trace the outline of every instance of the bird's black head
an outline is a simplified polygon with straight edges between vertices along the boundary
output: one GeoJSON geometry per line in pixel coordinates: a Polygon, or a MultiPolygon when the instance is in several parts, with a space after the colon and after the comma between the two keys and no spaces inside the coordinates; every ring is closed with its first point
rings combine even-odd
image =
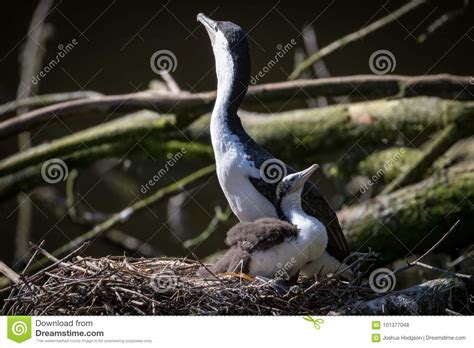
{"type": "Polygon", "coordinates": [[[244,51],[248,51],[248,45],[247,36],[244,30],[240,26],[228,21],[215,21],[201,13],[197,15],[197,20],[201,22],[205,27],[211,40],[213,47],[217,46],[231,51],[234,53],[243,53],[244,51]]]}
{"type": "MultiPolygon", "coordinates": [[[[229,114],[236,114],[239,107],[246,93],[250,80],[250,60],[249,47],[245,31],[239,26],[231,22],[223,21],[215,21],[207,17],[203,14],[198,14],[197,19],[203,24],[207,31],[211,40],[216,64],[216,72],[218,80],[218,94],[225,96],[225,104],[224,106],[229,114]]],[[[233,118],[234,122],[241,122],[237,118],[233,118]]]]}

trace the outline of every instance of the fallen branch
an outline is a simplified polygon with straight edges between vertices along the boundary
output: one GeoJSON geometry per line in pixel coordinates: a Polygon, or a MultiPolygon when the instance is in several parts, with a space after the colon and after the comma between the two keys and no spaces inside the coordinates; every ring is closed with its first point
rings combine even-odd
{"type": "Polygon", "coordinates": [[[31,110],[48,106],[55,104],[67,102],[80,99],[92,98],[102,96],[100,93],[92,91],[74,91],[72,92],[67,92],[50,94],[38,95],[30,97],[25,97],[0,105],[0,119],[6,119],[16,114],[17,110],[24,108],[31,110]]]}
{"type": "MultiPolygon", "coordinates": [[[[255,105],[259,106],[263,103],[280,102],[290,99],[303,101],[310,97],[325,96],[330,97],[354,94],[354,91],[368,99],[396,96],[402,97],[425,96],[435,96],[444,98],[464,100],[473,100],[474,88],[468,76],[456,76],[443,74],[427,76],[411,76],[389,75],[384,76],[368,75],[359,75],[343,77],[322,78],[315,80],[300,80],[251,86],[248,91],[244,106],[255,105]]],[[[130,94],[109,96],[98,96],[93,98],[73,100],[38,109],[4,121],[0,123],[0,139],[60,119],[64,122],[70,119],[76,119],[85,115],[99,119],[112,114],[131,112],[146,109],[164,114],[171,113],[178,115],[178,123],[182,126],[189,124],[197,117],[212,110],[216,95],[216,91],[199,93],[161,93],[152,90],[130,94]]]]}
{"type": "Polygon", "coordinates": [[[464,136],[464,132],[457,128],[455,124],[451,124],[446,127],[426,149],[422,152],[417,160],[416,160],[394,180],[383,189],[382,194],[386,194],[394,191],[394,190],[416,182],[423,178],[427,171],[439,157],[460,139],[464,136]]]}
{"type": "Polygon", "coordinates": [[[455,311],[462,311],[468,303],[468,293],[466,284],[462,281],[456,278],[440,278],[406,289],[386,294],[386,295],[369,300],[357,301],[343,309],[328,313],[335,315],[438,315],[446,315],[446,309],[452,309],[455,311]]]}
{"type": "MultiPolygon", "coordinates": [[[[443,129],[448,124],[457,123],[466,130],[472,130],[474,123],[474,103],[423,97],[395,100],[380,100],[342,105],[333,105],[322,108],[290,111],[274,114],[242,115],[241,119],[248,133],[262,146],[283,160],[290,160],[294,163],[306,164],[315,161],[319,163],[332,160],[354,148],[395,144],[399,146],[409,139],[426,136],[443,129]],[[357,143],[358,147],[353,146],[357,143]]],[[[198,120],[189,127],[189,137],[206,143],[210,141],[209,127],[210,117],[206,116],[198,120]]],[[[411,146],[408,142],[405,146],[411,146]]]]}
{"type": "Polygon", "coordinates": [[[471,217],[474,209],[471,203],[474,198],[474,162],[466,162],[440,171],[430,178],[387,195],[380,195],[368,201],[345,208],[338,213],[339,220],[344,231],[349,245],[352,251],[363,251],[370,248],[376,252],[383,250],[383,261],[388,262],[409,256],[413,253],[423,252],[436,242],[445,232],[449,228],[459,219],[461,220],[457,237],[447,240],[437,248],[441,251],[453,252],[457,249],[461,249],[474,242],[474,235],[470,232],[474,227],[474,222],[471,217]],[[411,251],[407,256],[407,249],[411,251]]]}
{"type": "Polygon", "coordinates": [[[152,113],[143,113],[139,115],[131,116],[113,121],[58,139],[47,144],[38,146],[14,155],[0,161],[0,177],[31,165],[37,164],[51,158],[60,157],[76,151],[81,148],[86,148],[109,143],[120,142],[137,142],[142,140],[146,137],[152,137],[157,141],[162,141],[168,138],[170,133],[174,131],[173,120],[169,118],[164,118],[152,113]]]}
{"type": "MultiPolygon", "coordinates": [[[[150,155],[157,159],[166,159],[167,154],[172,153],[178,153],[182,148],[186,148],[186,158],[191,159],[195,158],[208,159],[213,159],[212,148],[208,145],[196,142],[192,143],[173,140],[159,142],[159,138],[152,137],[141,142],[141,146],[135,146],[136,141],[125,136],[123,141],[99,145],[82,150],[75,151],[60,158],[66,163],[69,170],[88,167],[98,160],[105,158],[135,158],[137,159],[146,158],[150,155]]],[[[26,192],[37,185],[41,185],[45,183],[44,179],[41,174],[43,161],[37,164],[29,166],[14,173],[0,178],[0,201],[8,199],[12,196],[22,191],[26,192]]]]}

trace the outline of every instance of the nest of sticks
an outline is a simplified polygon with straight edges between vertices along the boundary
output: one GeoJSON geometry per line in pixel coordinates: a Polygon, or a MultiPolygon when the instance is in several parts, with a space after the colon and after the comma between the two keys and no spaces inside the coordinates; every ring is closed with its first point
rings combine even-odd
{"type": "Polygon", "coordinates": [[[167,258],[135,258],[110,256],[98,258],[76,256],[66,262],[58,261],[31,276],[21,276],[19,281],[12,287],[3,309],[3,314],[44,315],[153,315],[159,314],[176,315],[219,315],[223,314],[244,315],[279,315],[326,314],[344,307],[356,300],[373,298],[375,294],[368,286],[342,280],[337,277],[324,278],[319,281],[300,277],[296,285],[285,285],[268,279],[254,278],[238,273],[220,274],[203,278],[196,276],[196,272],[203,264],[199,262],[187,259],[167,258]]]}

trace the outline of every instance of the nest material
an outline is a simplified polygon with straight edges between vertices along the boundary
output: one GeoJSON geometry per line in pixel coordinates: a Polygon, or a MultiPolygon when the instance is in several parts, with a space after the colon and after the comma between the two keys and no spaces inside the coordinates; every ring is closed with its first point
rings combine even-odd
{"type": "Polygon", "coordinates": [[[366,286],[356,286],[336,278],[325,278],[317,283],[312,279],[300,279],[297,284],[286,288],[278,285],[273,281],[256,279],[239,274],[221,274],[203,279],[195,275],[201,264],[197,262],[185,259],[161,258],[142,259],[122,257],[83,258],[78,256],[72,260],[27,278],[15,285],[4,307],[4,314],[45,315],[62,315],[137,314],[210,315],[227,314],[268,315],[325,314],[343,308],[354,301],[374,297],[374,293],[366,286]]]}

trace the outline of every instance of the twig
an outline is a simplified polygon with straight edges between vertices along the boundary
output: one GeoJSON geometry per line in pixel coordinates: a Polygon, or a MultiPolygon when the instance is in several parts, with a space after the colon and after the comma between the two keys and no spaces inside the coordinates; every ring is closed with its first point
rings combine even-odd
{"type": "Polygon", "coordinates": [[[453,226],[427,251],[415,260],[411,262],[407,261],[406,265],[396,269],[393,272],[393,274],[399,273],[408,269],[411,268],[416,265],[416,263],[420,261],[429,254],[448,237],[451,233],[457,226],[460,222],[460,220],[457,220],[453,226]]]}
{"type": "Polygon", "coordinates": [[[20,282],[20,276],[3,262],[1,260],[0,262],[0,273],[4,274],[6,277],[14,283],[17,284],[20,282]]]}
{"type": "Polygon", "coordinates": [[[78,216],[77,215],[77,211],[76,207],[74,203],[75,199],[74,198],[74,190],[76,181],[78,177],[78,170],[74,169],[69,172],[69,173],[67,177],[66,186],[66,207],[67,213],[73,222],[77,221],[78,216]]]}
{"type": "MultiPolygon", "coordinates": [[[[29,277],[30,279],[35,278],[41,275],[59,265],[63,265],[66,264],[66,261],[77,255],[83,251],[90,243],[90,241],[86,241],[68,254],[60,259],[55,258],[54,255],[50,254],[50,255],[57,260],[53,262],[53,263],[46,267],[33,274],[33,275],[29,277]]],[[[46,262],[47,258],[40,260],[31,267],[30,270],[33,271],[37,269],[42,266],[44,262],[46,262]]]]}
{"type": "Polygon", "coordinates": [[[439,245],[453,232],[460,222],[462,220],[457,220],[449,230],[427,251],[414,261],[415,263],[422,260],[425,257],[429,254],[435,249],[436,249],[438,245],[439,245]]]}
{"type": "Polygon", "coordinates": [[[121,249],[132,252],[144,257],[154,257],[162,255],[158,250],[148,243],[145,242],[120,230],[116,229],[112,229],[105,232],[103,238],[112,243],[119,246],[121,249]]]}
{"type": "MultiPolygon", "coordinates": [[[[25,97],[30,97],[37,94],[39,85],[32,82],[33,76],[37,74],[43,61],[45,51],[43,47],[51,34],[52,29],[50,24],[46,24],[45,20],[48,15],[55,0],[41,0],[34,11],[28,30],[27,41],[20,50],[19,58],[20,72],[20,79],[17,91],[17,99],[25,97]]],[[[31,200],[30,202],[23,193],[16,198],[19,205],[15,238],[14,259],[19,260],[28,252],[28,246],[27,242],[29,238],[31,229],[33,209],[31,200]]],[[[19,134],[17,143],[20,151],[31,148],[31,137],[29,132],[26,131],[19,134]]],[[[26,113],[28,108],[23,107],[17,110],[18,114],[26,113]]]]}
{"type": "Polygon", "coordinates": [[[202,267],[217,280],[221,283],[223,283],[223,281],[210,269],[200,260],[194,252],[191,253],[195,259],[201,266],[202,267]]]}
{"type": "Polygon", "coordinates": [[[31,110],[59,103],[75,100],[102,96],[102,94],[92,91],[76,91],[72,92],[66,92],[40,95],[36,95],[29,97],[22,97],[13,101],[8,102],[0,106],[0,119],[6,119],[14,115],[19,109],[24,108],[31,110]]]}
{"type": "MultiPolygon", "coordinates": [[[[21,274],[25,274],[25,273],[28,269],[33,261],[37,255],[39,251],[38,249],[35,249],[31,257],[21,273],[21,274]]],[[[40,247],[41,249],[45,242],[43,239],[38,245],[39,249],[40,247]]]]}
{"type": "Polygon", "coordinates": [[[435,271],[457,277],[465,279],[472,280],[473,279],[473,275],[469,275],[451,271],[432,266],[418,261],[413,263],[414,265],[422,267],[430,270],[435,271]]]}
{"type": "Polygon", "coordinates": [[[215,214],[208,225],[205,230],[195,237],[191,239],[186,240],[182,245],[186,248],[191,248],[198,245],[204,241],[212,235],[220,224],[226,222],[232,213],[229,207],[226,208],[224,213],[219,206],[215,208],[215,214]]]}
{"type": "Polygon", "coordinates": [[[423,254],[415,260],[411,262],[407,262],[407,265],[401,267],[394,270],[392,273],[396,274],[416,266],[422,267],[434,271],[436,271],[453,276],[466,279],[472,279],[473,277],[472,275],[468,275],[450,271],[433,266],[420,262],[420,261],[434,250],[453,232],[460,222],[458,219],[454,224],[435,244],[423,254]]]}
{"type": "Polygon", "coordinates": [[[82,243],[89,241],[102,235],[106,231],[118,224],[126,221],[138,212],[182,190],[187,186],[212,174],[215,170],[215,165],[210,165],[195,172],[179,180],[174,183],[159,190],[150,196],[142,200],[136,202],[118,213],[112,215],[112,216],[89,231],[74,239],[57,249],[51,254],[55,255],[59,255],[76,247],[82,243]]]}
{"type": "MultiPolygon", "coordinates": [[[[316,32],[312,26],[304,26],[302,34],[307,55],[310,56],[317,53],[319,49],[316,36],[316,32]]],[[[330,77],[329,71],[326,66],[323,60],[319,60],[313,64],[313,73],[319,78],[325,78],[330,77]]],[[[316,98],[316,103],[318,107],[323,107],[328,105],[328,101],[327,97],[320,96],[316,98]]],[[[295,61],[295,67],[302,63],[305,59],[305,55],[303,55],[301,61],[295,61]]],[[[311,78],[311,74],[309,74],[308,78],[311,78]]],[[[312,105],[309,103],[307,104],[310,106],[312,105]]]]}
{"type": "Polygon", "coordinates": [[[178,94],[183,92],[175,80],[170,73],[165,70],[164,70],[162,74],[160,75],[165,83],[166,83],[167,87],[170,92],[178,94]]]}
{"type": "Polygon", "coordinates": [[[317,61],[337,50],[354,41],[360,40],[369,34],[394,21],[397,20],[405,14],[408,13],[414,9],[427,2],[427,0],[415,0],[409,2],[386,16],[362,28],[355,32],[345,36],[322,48],[315,54],[308,58],[302,63],[290,74],[289,79],[293,80],[301,76],[302,72],[309,68],[317,61]]]}
{"type": "Polygon", "coordinates": [[[431,36],[439,29],[456,19],[462,15],[466,12],[466,6],[461,8],[449,11],[450,12],[445,13],[438,18],[427,27],[426,32],[418,36],[417,41],[422,43],[431,36]]]}

